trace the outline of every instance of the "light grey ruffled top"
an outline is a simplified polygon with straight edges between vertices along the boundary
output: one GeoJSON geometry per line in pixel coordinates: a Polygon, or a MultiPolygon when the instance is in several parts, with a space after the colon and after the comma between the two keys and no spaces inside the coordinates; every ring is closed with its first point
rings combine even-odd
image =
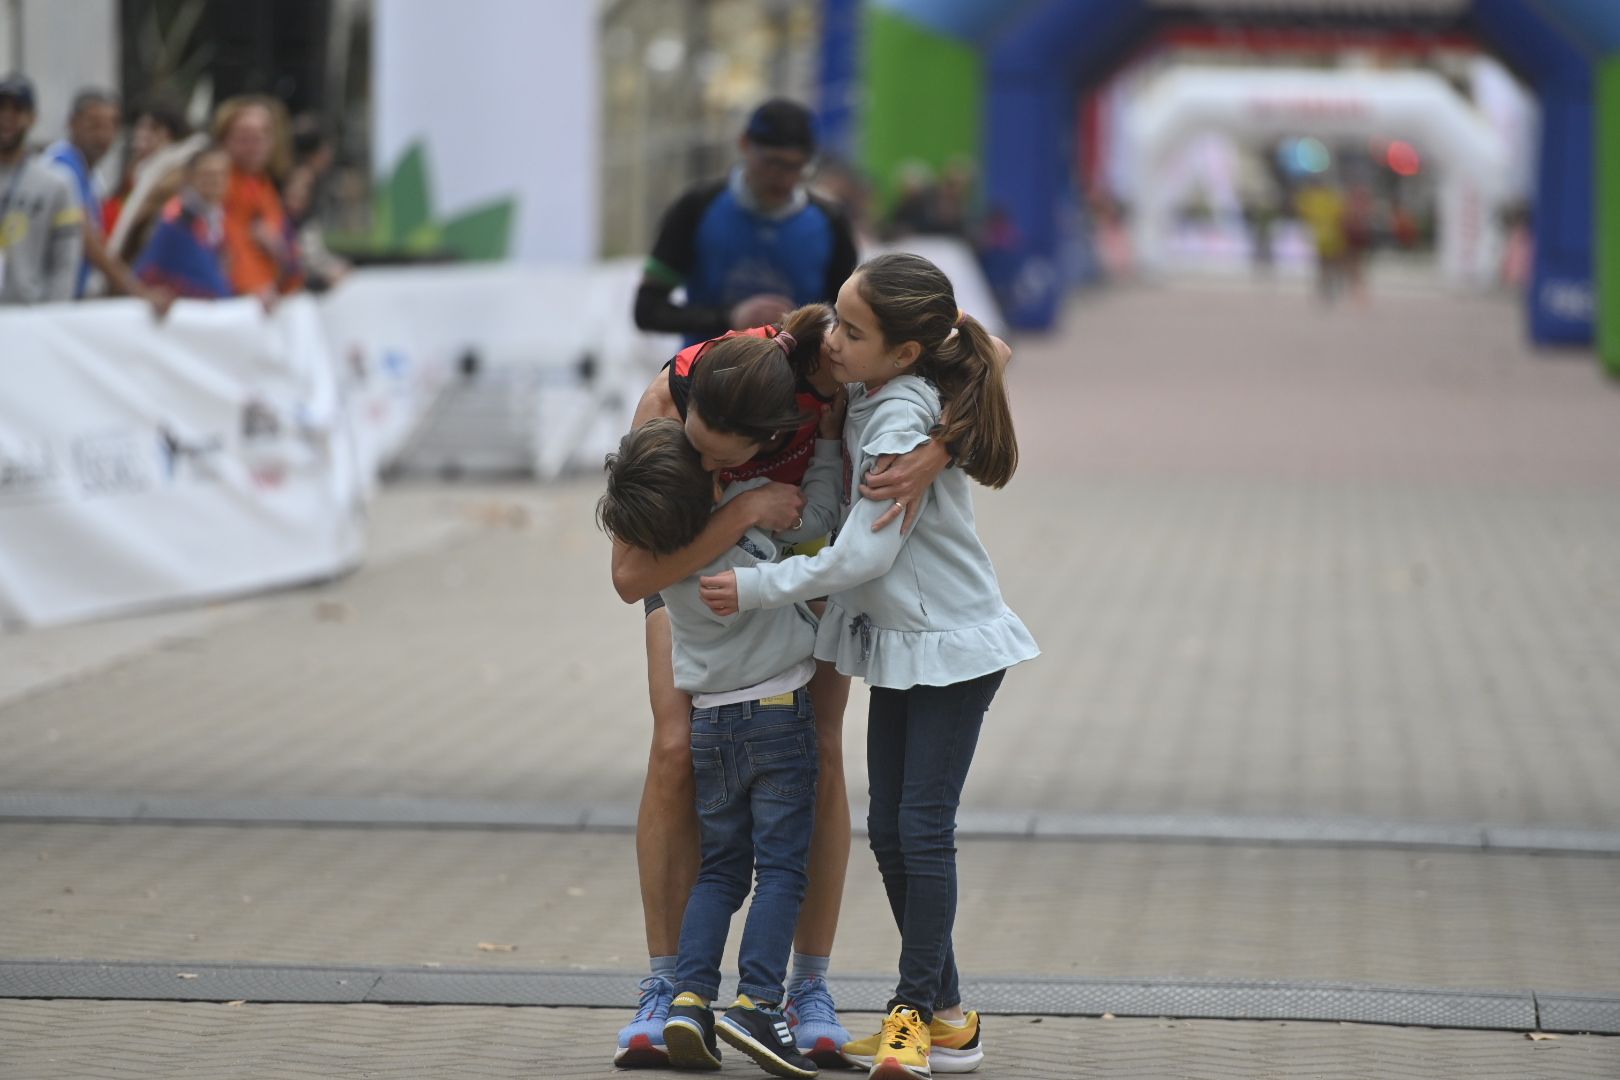
{"type": "Polygon", "coordinates": [[[869,394],[863,385],[852,385],[844,439],[851,466],[844,498],[850,506],[835,542],[814,555],[736,568],[740,610],[780,607],[827,594],[829,602],[817,633],[815,657],[833,661],[840,672],[863,677],[872,686],[901,689],[919,685],[943,686],[976,678],[1038,656],[1039,650],[1028,630],[1003,600],[992,564],[976,533],[970,478],[958,468],[946,469],[925,493],[920,513],[910,533],[902,536],[898,521],[875,534],[871,525],[892,505],[861,498],[857,485],[879,455],[907,453],[926,442],[942,411],[935,387],[917,376],[902,375],[869,394]]]}

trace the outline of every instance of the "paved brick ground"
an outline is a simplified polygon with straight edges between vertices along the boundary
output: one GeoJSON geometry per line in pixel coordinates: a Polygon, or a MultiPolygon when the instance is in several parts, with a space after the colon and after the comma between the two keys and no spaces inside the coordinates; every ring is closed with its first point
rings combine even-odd
{"type": "MultiPolygon", "coordinates": [[[[1506,306],[1461,300],[1389,301],[1372,316],[1312,310],[1301,296],[1129,293],[1078,306],[1066,336],[1021,350],[1014,370],[1027,465],[1010,490],[980,499],[982,529],[1011,598],[1047,652],[1010,677],[997,703],[967,798],[978,809],[1372,816],[1427,821],[1616,826],[1620,818],[1620,516],[1620,396],[1587,361],[1527,355],[1506,306]]],[[[595,480],[548,491],[536,512],[530,489],[512,492],[513,518],[492,498],[446,510],[466,527],[441,545],[320,590],[260,601],[251,618],[186,630],[94,677],[0,704],[0,789],[216,794],[401,794],[633,805],[639,789],[646,726],[638,613],[607,593],[604,544],[589,522],[595,480]]],[[[864,712],[858,692],[849,712],[848,746],[861,746],[864,712]]],[[[859,750],[849,755],[855,793],[863,784],[859,750]]]]}
{"type": "MultiPolygon", "coordinates": [[[[667,1078],[672,1072],[620,1072],[604,1062],[603,1047],[611,1051],[618,1018],[601,1010],[522,1008],[156,1004],[152,1003],[0,1002],[0,1078],[7,1080],[117,1080],[150,1076],[245,1080],[276,1078],[532,1077],[547,1080],[628,1080],[638,1075],[667,1078]]],[[[1520,1034],[1334,1025],[997,1017],[986,1026],[987,1063],[976,1075],[988,1080],[1299,1080],[1437,1080],[1613,1080],[1620,1040],[1587,1036],[1532,1042],[1520,1034]]],[[[757,1077],[765,1075],[745,1061],[726,1061],[721,1077],[757,1077]]]]}
{"type": "MultiPolygon", "coordinates": [[[[1620,859],[1339,848],[1266,848],[1180,844],[973,841],[962,844],[959,957],[970,976],[1334,981],[1446,987],[1618,992],[1613,958],[1620,955],[1620,859]]],[[[293,965],[442,965],[456,969],[636,971],[644,950],[630,836],[465,831],[0,825],[1,957],[116,961],[253,962],[293,965]],[[479,951],[480,941],[517,946],[510,954],[479,951]]],[[[893,968],[899,943],[868,852],[855,850],[836,964],[845,973],[878,975],[893,968]]],[[[633,1001],[634,978],[625,978],[626,1001],[633,1001]]],[[[730,940],[734,957],[741,916],[730,940]]]]}

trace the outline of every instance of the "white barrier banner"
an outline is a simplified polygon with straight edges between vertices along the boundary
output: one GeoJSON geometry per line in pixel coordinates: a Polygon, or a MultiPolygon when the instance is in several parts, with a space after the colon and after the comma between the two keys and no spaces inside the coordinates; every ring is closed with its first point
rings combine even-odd
{"type": "Polygon", "coordinates": [[[631,309],[642,266],[640,260],[613,260],[588,266],[493,264],[368,269],[355,274],[322,301],[322,318],[346,383],[364,470],[368,476],[395,466],[416,472],[503,473],[531,472],[546,479],[572,468],[598,468],[605,451],[615,448],[649,379],[680,346],[676,336],[643,334],[634,328],[631,309]]]}
{"type": "Polygon", "coordinates": [[[363,487],[345,408],[314,300],[302,297],[286,301],[268,318],[255,301],[179,302],[161,325],[136,301],[0,311],[0,622],[40,625],[319,579],[355,566],[364,550],[363,487]]]}

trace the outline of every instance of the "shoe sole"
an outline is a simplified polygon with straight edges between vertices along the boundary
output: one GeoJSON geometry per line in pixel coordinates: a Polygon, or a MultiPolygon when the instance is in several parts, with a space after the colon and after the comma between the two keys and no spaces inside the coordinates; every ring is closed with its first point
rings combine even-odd
{"type": "MultiPolygon", "coordinates": [[[[838,1045],[831,1038],[824,1038],[817,1041],[814,1047],[798,1047],[800,1053],[816,1063],[820,1069],[848,1069],[854,1067],[855,1063],[844,1055],[838,1045]]],[[[862,1067],[869,1067],[869,1061],[862,1067]]]]}
{"type": "Polygon", "coordinates": [[[719,1070],[722,1066],[721,1061],[711,1053],[704,1039],[702,1031],[679,1020],[671,1020],[664,1029],[665,1040],[668,1051],[668,1063],[671,1067],[685,1069],[719,1070]]]}
{"type": "Polygon", "coordinates": [[[977,1070],[984,1061],[984,1053],[982,1047],[977,1047],[970,1051],[954,1051],[937,1046],[931,1051],[930,1060],[931,1071],[935,1074],[961,1074],[970,1073],[977,1070]]]}
{"type": "Polygon", "coordinates": [[[917,1068],[905,1065],[893,1058],[888,1058],[872,1067],[869,1073],[869,1080],[928,1080],[931,1074],[928,1067],[917,1068]]]}
{"type": "Polygon", "coordinates": [[[818,1071],[801,1069],[782,1059],[770,1048],[759,1042],[744,1031],[731,1025],[722,1018],[716,1021],[716,1032],[719,1037],[750,1058],[768,1073],[793,1080],[808,1080],[818,1075],[818,1071]]]}
{"type": "Polygon", "coordinates": [[[613,1062],[619,1068],[662,1068],[667,1066],[669,1059],[666,1050],[651,1042],[647,1035],[638,1035],[633,1037],[629,1046],[617,1049],[613,1062]]]}
{"type": "MultiPolygon", "coordinates": [[[[930,1067],[932,1074],[964,1074],[976,1071],[984,1061],[984,1053],[982,1048],[976,1048],[972,1051],[954,1051],[937,1046],[932,1049],[930,1056],[930,1067]]],[[[875,1056],[843,1054],[839,1055],[853,1067],[871,1070],[875,1061],[875,1056]]]]}

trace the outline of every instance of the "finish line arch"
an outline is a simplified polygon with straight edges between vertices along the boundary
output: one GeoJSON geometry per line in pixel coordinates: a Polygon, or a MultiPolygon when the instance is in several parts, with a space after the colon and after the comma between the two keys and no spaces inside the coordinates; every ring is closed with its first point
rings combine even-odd
{"type": "Polygon", "coordinates": [[[1275,69],[1182,68],[1167,73],[1143,94],[1126,135],[1139,183],[1132,225],[1137,263],[1150,272],[1163,266],[1174,196],[1163,180],[1168,156],[1189,137],[1203,131],[1217,131],[1243,141],[1269,140],[1307,131],[1332,138],[1400,138],[1418,145],[1439,174],[1439,260],[1444,278],[1457,286],[1487,286],[1494,281],[1501,254],[1501,226],[1496,212],[1504,196],[1499,182],[1508,162],[1500,137],[1440,75],[1423,71],[1369,72],[1275,69]]]}

